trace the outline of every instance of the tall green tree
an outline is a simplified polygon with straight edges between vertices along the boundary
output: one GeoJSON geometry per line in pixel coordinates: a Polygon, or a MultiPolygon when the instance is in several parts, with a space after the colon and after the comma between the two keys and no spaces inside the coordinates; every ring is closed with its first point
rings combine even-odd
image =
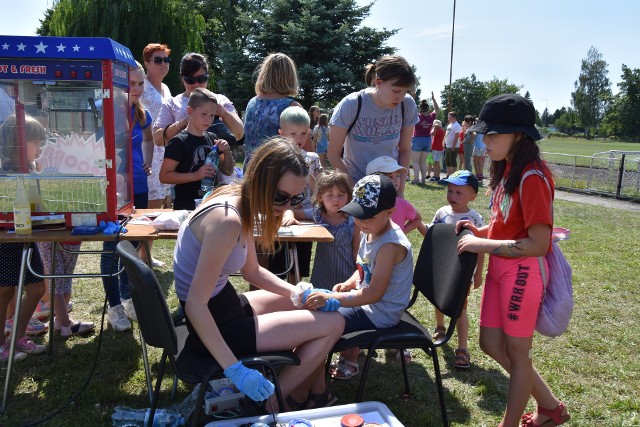
{"type": "Polygon", "coordinates": [[[507,79],[501,80],[495,77],[491,80],[485,82],[478,80],[474,73],[470,77],[466,77],[455,80],[450,86],[446,85],[444,89],[441,93],[442,109],[442,118],[445,119],[447,114],[445,110],[449,104],[452,110],[456,111],[459,116],[469,114],[477,116],[487,99],[500,94],[509,93],[518,93],[522,86],[511,83],[509,83],[507,79]]]}
{"type": "Polygon", "coordinates": [[[171,47],[174,61],[171,65],[171,70],[165,81],[173,92],[180,92],[184,90],[178,76],[180,56],[189,51],[202,52],[204,47],[202,36],[205,28],[204,18],[197,10],[198,0],[58,0],[51,6],[52,13],[48,11],[37,32],[42,35],[93,37],[109,37],[128,47],[134,56],[142,63],[142,49],[150,42],[165,43],[171,47]]]}
{"type": "Polygon", "coordinates": [[[268,53],[281,52],[290,56],[297,63],[300,88],[300,101],[306,107],[316,104],[326,107],[332,107],[346,94],[365,86],[363,77],[365,65],[383,55],[392,53],[396,50],[386,45],[386,41],[397,31],[393,30],[379,30],[362,26],[362,22],[369,14],[372,5],[360,6],[353,0],[267,0],[253,3],[253,10],[243,11],[238,19],[247,35],[242,44],[235,41],[235,53],[224,55],[224,60],[230,60],[235,73],[221,72],[220,85],[226,88],[225,94],[233,99],[236,104],[248,102],[246,87],[249,70],[253,70],[268,53]],[[244,65],[239,63],[244,59],[244,65]]]}
{"type": "Polygon", "coordinates": [[[632,69],[623,64],[622,69],[621,81],[618,84],[620,91],[614,98],[602,121],[602,126],[607,134],[611,135],[628,137],[632,139],[636,139],[640,138],[640,69],[632,69]]]}
{"type": "Polygon", "coordinates": [[[602,55],[595,47],[591,46],[586,57],[581,62],[581,71],[577,81],[574,84],[575,90],[572,94],[572,104],[580,118],[580,120],[585,129],[585,134],[588,139],[592,133],[591,130],[597,128],[606,110],[611,98],[611,82],[607,76],[608,74],[607,64],[602,55]]]}

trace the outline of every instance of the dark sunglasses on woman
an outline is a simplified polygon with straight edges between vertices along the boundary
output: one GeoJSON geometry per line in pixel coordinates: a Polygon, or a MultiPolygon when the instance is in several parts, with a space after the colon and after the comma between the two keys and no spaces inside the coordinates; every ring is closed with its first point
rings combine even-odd
{"type": "Polygon", "coordinates": [[[283,206],[289,202],[292,207],[298,205],[304,201],[306,197],[306,192],[293,196],[289,196],[288,194],[277,191],[274,196],[274,200],[273,202],[275,206],[283,206]]]}
{"type": "Polygon", "coordinates": [[[164,57],[156,56],[152,58],[152,59],[155,64],[159,64],[163,63],[163,62],[167,64],[171,63],[171,58],[169,57],[164,57]]]}
{"type": "Polygon", "coordinates": [[[185,83],[190,84],[201,83],[199,84],[206,83],[208,80],[208,76],[209,75],[206,74],[195,77],[193,76],[182,76],[183,79],[185,83]]]}

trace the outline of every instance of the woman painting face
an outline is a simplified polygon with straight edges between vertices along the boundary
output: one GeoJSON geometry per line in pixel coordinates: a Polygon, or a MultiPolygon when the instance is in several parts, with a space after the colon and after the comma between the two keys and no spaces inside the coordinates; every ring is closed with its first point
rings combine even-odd
{"type": "Polygon", "coordinates": [[[296,196],[301,195],[305,190],[307,182],[306,176],[299,176],[289,171],[284,173],[278,182],[275,193],[276,200],[273,201],[279,204],[274,203],[274,213],[276,217],[281,216],[285,211],[291,207],[291,199],[294,198],[294,204],[297,200],[296,196]],[[287,199],[284,204],[280,204],[280,200],[284,200],[286,198],[287,199]]]}

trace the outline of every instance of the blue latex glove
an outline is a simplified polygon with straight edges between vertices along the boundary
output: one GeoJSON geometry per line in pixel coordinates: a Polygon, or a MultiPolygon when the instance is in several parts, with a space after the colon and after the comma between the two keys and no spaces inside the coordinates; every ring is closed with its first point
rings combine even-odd
{"type": "Polygon", "coordinates": [[[119,232],[123,234],[127,232],[126,228],[122,227],[119,223],[119,221],[114,222],[108,221],[110,222],[101,221],[99,225],[99,227],[103,232],[104,235],[111,235],[115,234],[119,232]]]}
{"type": "Polygon", "coordinates": [[[266,399],[274,393],[275,387],[272,383],[265,378],[256,370],[245,367],[240,361],[224,369],[225,376],[231,380],[239,390],[254,401],[262,401],[266,399]]]}
{"type": "MultiPolygon", "coordinates": [[[[337,311],[340,306],[340,302],[335,298],[331,298],[325,302],[325,306],[319,309],[321,311],[328,312],[337,311]]],[[[322,288],[316,289],[309,289],[304,291],[302,297],[302,303],[305,303],[309,295],[315,292],[319,292],[331,294],[335,292],[322,288]]]]}

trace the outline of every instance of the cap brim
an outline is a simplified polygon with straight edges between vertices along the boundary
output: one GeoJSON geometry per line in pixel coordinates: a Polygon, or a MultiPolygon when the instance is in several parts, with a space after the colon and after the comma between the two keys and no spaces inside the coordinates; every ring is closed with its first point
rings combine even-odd
{"type": "Polygon", "coordinates": [[[378,213],[378,209],[368,208],[364,207],[357,203],[352,201],[338,211],[344,212],[358,219],[368,219],[374,216],[378,213]]]}
{"type": "Polygon", "coordinates": [[[469,128],[469,131],[484,134],[503,134],[521,132],[526,134],[535,140],[540,140],[542,137],[537,129],[532,126],[519,126],[495,122],[483,121],[481,120],[469,128]]]}
{"type": "Polygon", "coordinates": [[[448,177],[450,178],[445,178],[440,180],[439,183],[442,184],[450,183],[457,186],[463,186],[468,185],[475,189],[477,192],[479,185],[479,183],[474,181],[468,182],[466,180],[460,179],[456,177],[448,177]]]}

